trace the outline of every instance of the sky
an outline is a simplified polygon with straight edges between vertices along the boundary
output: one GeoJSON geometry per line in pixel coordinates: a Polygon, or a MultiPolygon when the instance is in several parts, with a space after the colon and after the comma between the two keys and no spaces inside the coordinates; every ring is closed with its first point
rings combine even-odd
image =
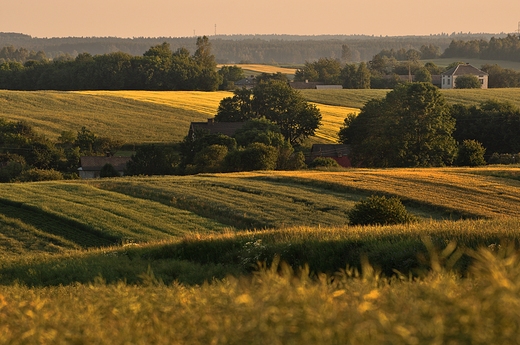
{"type": "Polygon", "coordinates": [[[520,0],[428,0],[281,0],[76,0],[0,0],[0,32],[13,32],[26,34],[36,37],[179,37],[246,34],[343,35],[360,34],[382,36],[424,35],[447,33],[512,33],[518,31],[520,19],[520,0]]]}

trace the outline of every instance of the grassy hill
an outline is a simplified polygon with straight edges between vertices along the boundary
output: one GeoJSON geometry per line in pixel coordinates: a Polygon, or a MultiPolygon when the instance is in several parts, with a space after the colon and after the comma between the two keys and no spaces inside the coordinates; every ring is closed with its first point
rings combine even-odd
{"type": "MultiPolygon", "coordinates": [[[[84,125],[99,136],[107,136],[127,144],[158,143],[177,142],[182,140],[188,132],[190,121],[204,121],[216,113],[220,100],[232,94],[228,92],[164,92],[120,91],[57,92],[53,91],[22,92],[0,90],[0,116],[9,120],[25,120],[35,127],[37,131],[55,140],[63,131],[79,131],[84,125]]],[[[323,116],[322,127],[317,131],[315,141],[326,142],[336,142],[338,131],[348,113],[357,112],[370,98],[383,98],[389,90],[300,90],[305,98],[319,107],[323,116]]],[[[490,89],[486,90],[442,90],[448,102],[453,103],[476,104],[487,99],[494,99],[502,101],[510,101],[520,107],[520,89],[490,89]]]]}
{"type": "Polygon", "coordinates": [[[520,167],[494,166],[482,168],[385,169],[336,171],[262,172],[143,178],[120,178],[89,181],[0,184],[0,341],[12,344],[97,343],[232,343],[299,342],[307,344],[347,343],[354,338],[362,344],[376,344],[392,339],[401,344],[406,336],[425,344],[434,336],[443,343],[493,342],[508,343],[518,332],[507,333],[518,318],[511,305],[517,305],[520,282],[518,253],[520,220],[520,167]],[[357,200],[373,194],[400,195],[409,211],[421,219],[414,224],[388,226],[347,226],[345,213],[357,200]],[[497,330],[497,335],[490,337],[480,329],[497,330]],[[373,330],[370,337],[365,336],[367,327],[373,330]]]}
{"type": "Polygon", "coordinates": [[[194,235],[199,236],[214,235],[264,229],[281,229],[305,226],[319,228],[346,228],[348,221],[346,214],[356,201],[373,194],[399,196],[412,214],[424,220],[489,219],[520,216],[520,168],[508,168],[454,169],[397,169],[375,170],[356,169],[334,172],[321,171],[295,172],[263,172],[162,177],[105,179],[92,181],[67,181],[0,185],[0,221],[3,225],[0,235],[0,252],[14,256],[24,255],[33,251],[50,253],[134,243],[169,241],[194,235]]]}

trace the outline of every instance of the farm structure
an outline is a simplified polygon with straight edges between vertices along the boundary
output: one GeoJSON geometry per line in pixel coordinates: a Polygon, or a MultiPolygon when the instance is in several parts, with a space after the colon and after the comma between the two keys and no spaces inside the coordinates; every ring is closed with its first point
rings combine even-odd
{"type": "Polygon", "coordinates": [[[214,118],[210,118],[205,122],[191,122],[188,134],[188,138],[189,137],[195,140],[200,133],[207,134],[222,134],[231,137],[233,137],[236,131],[244,126],[244,122],[215,122],[214,118]]]}
{"type": "Polygon", "coordinates": [[[100,156],[84,156],[80,158],[80,167],[78,168],[78,172],[81,179],[88,179],[99,178],[101,169],[107,164],[112,165],[119,174],[123,175],[126,167],[127,162],[132,158],[128,157],[100,156]]]}
{"type": "Polygon", "coordinates": [[[477,76],[481,84],[481,89],[488,89],[488,74],[485,72],[469,64],[460,64],[456,66],[441,74],[442,81],[441,86],[442,89],[451,89],[456,87],[456,81],[457,77],[465,75],[472,75],[477,76]]]}
{"type": "Polygon", "coordinates": [[[352,165],[349,156],[351,149],[349,145],[341,144],[314,144],[311,149],[310,158],[310,162],[319,157],[326,157],[334,159],[340,166],[345,167],[351,167],[352,165]]]}

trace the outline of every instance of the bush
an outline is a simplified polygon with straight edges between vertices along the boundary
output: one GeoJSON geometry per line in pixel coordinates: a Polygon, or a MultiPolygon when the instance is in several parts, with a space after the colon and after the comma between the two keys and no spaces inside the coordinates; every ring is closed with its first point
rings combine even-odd
{"type": "Polygon", "coordinates": [[[310,168],[323,167],[340,167],[340,166],[337,161],[332,158],[328,157],[316,157],[309,165],[310,168]]]}
{"type": "Polygon", "coordinates": [[[349,222],[350,225],[385,225],[409,223],[415,220],[415,219],[406,209],[399,198],[395,197],[387,198],[383,196],[372,196],[364,200],[359,202],[348,212],[349,222]]]}
{"type": "Polygon", "coordinates": [[[114,166],[109,163],[108,163],[104,165],[100,171],[100,178],[111,177],[120,177],[121,175],[114,167],[114,166]]]}
{"type": "Polygon", "coordinates": [[[34,168],[33,169],[27,170],[21,173],[17,180],[21,182],[32,182],[43,181],[62,180],[64,175],[58,171],[50,169],[49,170],[34,168]]]}
{"type": "Polygon", "coordinates": [[[464,140],[462,144],[459,147],[458,155],[457,160],[457,165],[462,166],[468,166],[472,167],[477,166],[481,166],[487,164],[484,157],[486,150],[481,143],[475,140],[464,140]]]}

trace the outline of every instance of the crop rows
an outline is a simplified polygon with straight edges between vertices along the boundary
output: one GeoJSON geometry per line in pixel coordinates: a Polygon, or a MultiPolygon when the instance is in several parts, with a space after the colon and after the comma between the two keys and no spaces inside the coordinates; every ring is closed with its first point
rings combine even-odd
{"type": "Polygon", "coordinates": [[[181,236],[186,233],[193,232],[202,233],[210,231],[220,231],[225,227],[216,222],[195,215],[189,212],[172,208],[156,202],[128,197],[90,187],[84,184],[68,183],[42,183],[38,184],[7,184],[0,187],[3,197],[9,199],[13,202],[23,203],[25,207],[32,207],[70,222],[78,223],[87,230],[101,237],[112,239],[112,243],[126,239],[140,241],[157,240],[181,236]]]}

